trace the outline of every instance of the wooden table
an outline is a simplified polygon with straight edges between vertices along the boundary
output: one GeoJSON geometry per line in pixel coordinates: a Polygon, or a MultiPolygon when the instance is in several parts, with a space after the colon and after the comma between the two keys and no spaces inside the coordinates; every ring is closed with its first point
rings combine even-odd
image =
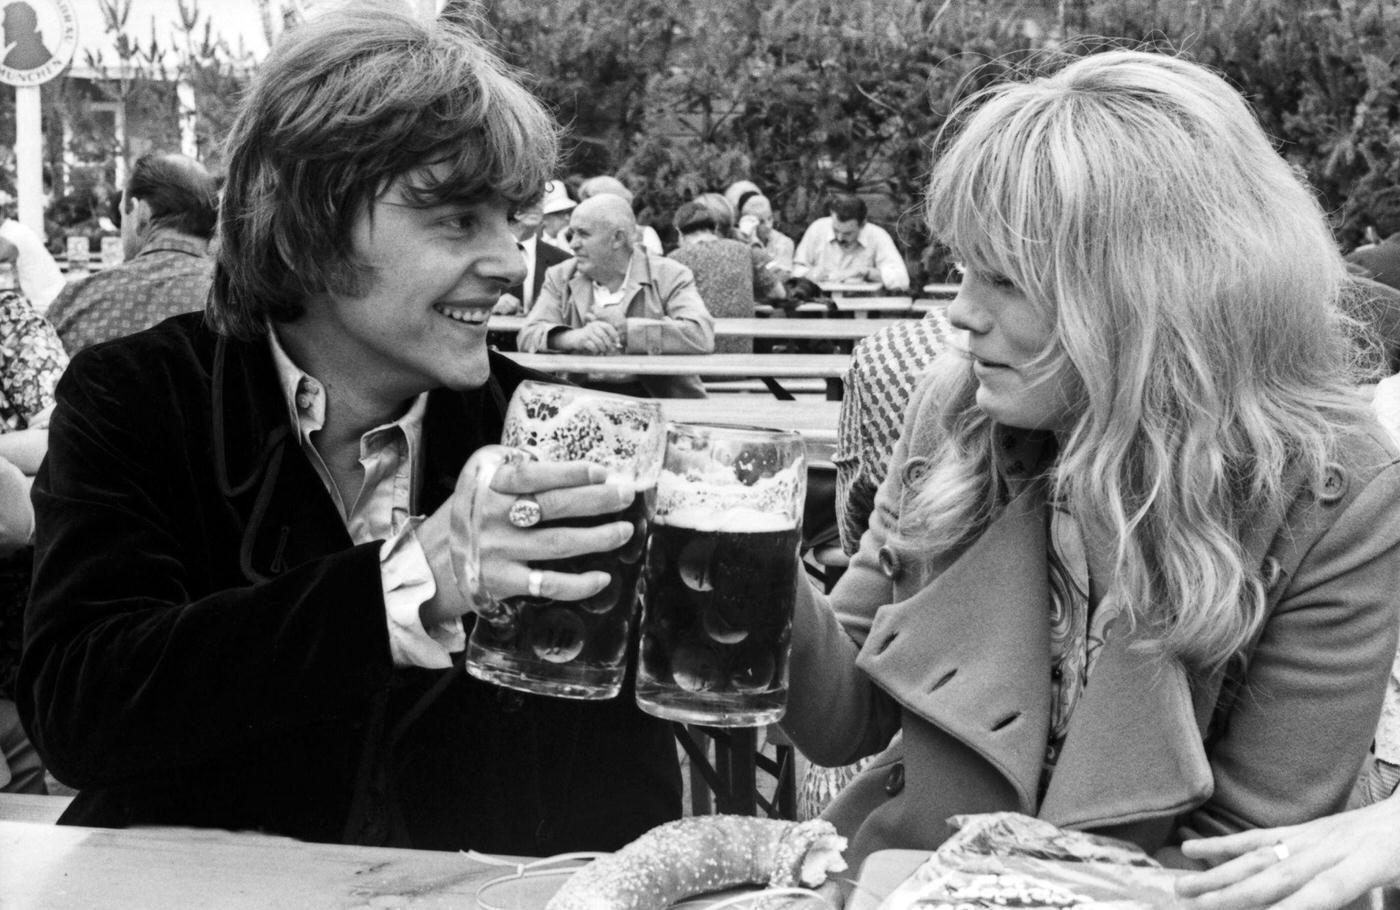
{"type": "MultiPolygon", "coordinates": [[[[6,908],[81,908],[172,910],[179,908],[285,908],[289,910],[336,910],[407,907],[470,910],[479,906],[475,895],[484,884],[511,871],[514,867],[493,865],[460,853],[312,844],[281,837],[216,830],[165,828],[111,830],[0,820],[0,901],[6,908]]],[[[542,908],[549,891],[521,904],[525,908],[542,908]]],[[[556,888],[563,878],[551,876],[538,882],[556,888]]]]}
{"type": "Polygon", "coordinates": [[[829,462],[836,443],[836,430],[841,402],[821,399],[782,400],[762,395],[729,395],[704,399],[660,399],[668,421],[739,424],[798,431],[806,442],[809,462],[829,462]]]}
{"type": "Polygon", "coordinates": [[[894,318],[839,319],[738,318],[728,317],[715,320],[715,337],[750,337],[759,339],[854,341],[906,320],[894,318]]]}
{"type": "MultiPolygon", "coordinates": [[[[486,907],[541,910],[578,862],[547,867],[559,872],[530,878],[510,878],[520,865],[533,858],[486,856],[456,852],[363,847],[309,843],[284,837],[213,829],[161,828],[104,829],[0,820],[0,905],[9,910],[72,910],[79,907],[112,910],[360,910],[482,910],[486,907]]],[[[681,902],[676,908],[699,910],[752,889],[734,889],[681,902]]]]}
{"type": "MultiPolygon", "coordinates": [[[[903,320],[894,318],[846,319],[805,319],[721,317],[714,320],[714,333],[716,338],[746,337],[768,339],[813,340],[858,340],[903,320]]],[[[524,323],[524,315],[492,316],[488,326],[491,332],[515,333],[524,323]]],[[[818,305],[822,313],[827,309],[822,305],[818,305]]]]}
{"type": "Polygon", "coordinates": [[[815,282],[823,292],[836,296],[879,293],[883,288],[882,282],[828,281],[815,282]]]}
{"type": "Polygon", "coordinates": [[[696,374],[725,378],[771,377],[776,378],[842,378],[849,364],[849,356],[840,354],[719,354],[685,355],[681,354],[592,356],[562,353],[530,353],[512,352],[505,355],[526,367],[552,373],[585,373],[605,375],[640,375],[659,376],[696,374]]]}
{"type": "Polygon", "coordinates": [[[859,318],[866,318],[870,313],[883,312],[906,313],[913,308],[913,298],[907,295],[894,295],[890,296],[834,297],[829,303],[814,301],[797,305],[793,310],[798,313],[827,313],[852,314],[859,318]]]}
{"type": "Polygon", "coordinates": [[[56,822],[73,798],[68,796],[57,796],[2,793],[0,797],[0,821],[29,822],[51,824],[56,822]]]}
{"type": "Polygon", "coordinates": [[[780,379],[817,378],[837,381],[829,384],[828,398],[840,398],[840,382],[849,367],[850,356],[845,354],[776,354],[624,355],[598,356],[557,353],[531,353],[509,352],[507,356],[526,367],[555,374],[588,374],[607,377],[697,375],[724,379],[761,378],[777,398],[790,401],[793,396],[781,387],[780,379]]]}

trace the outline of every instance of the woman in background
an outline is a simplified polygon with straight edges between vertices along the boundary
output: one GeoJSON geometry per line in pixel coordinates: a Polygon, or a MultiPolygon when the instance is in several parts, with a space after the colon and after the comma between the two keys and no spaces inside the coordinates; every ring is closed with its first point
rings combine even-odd
{"type": "MultiPolygon", "coordinates": [[[[741,241],[720,236],[719,220],[713,210],[697,200],[683,204],[676,212],[673,223],[680,237],[680,245],[669,256],[692,269],[701,298],[713,317],[755,317],[756,301],[783,297],[783,289],[770,266],[771,262],[767,254],[741,241]]],[[[715,349],[716,353],[753,353],[753,338],[716,338],[715,349]]]]}

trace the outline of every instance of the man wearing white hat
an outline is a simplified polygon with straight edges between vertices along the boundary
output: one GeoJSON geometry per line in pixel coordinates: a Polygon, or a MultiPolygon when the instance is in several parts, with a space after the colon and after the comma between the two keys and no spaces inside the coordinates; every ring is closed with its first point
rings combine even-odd
{"type": "Polygon", "coordinates": [[[570,213],[576,205],[575,201],[571,198],[563,181],[555,180],[548,183],[542,203],[543,227],[540,238],[561,249],[568,250],[569,246],[567,236],[570,213]]]}
{"type": "Polygon", "coordinates": [[[541,232],[543,223],[542,201],[519,206],[511,215],[508,226],[515,237],[525,263],[525,275],[522,281],[503,293],[493,308],[493,313],[500,314],[529,313],[543,283],[545,273],[550,267],[572,258],[572,253],[544,240],[541,232]]]}

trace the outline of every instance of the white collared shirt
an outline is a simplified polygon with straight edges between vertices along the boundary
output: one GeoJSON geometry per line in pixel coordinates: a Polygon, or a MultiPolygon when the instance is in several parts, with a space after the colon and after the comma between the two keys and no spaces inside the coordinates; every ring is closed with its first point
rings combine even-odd
{"type": "Polygon", "coordinates": [[[534,279],[536,271],[537,253],[536,243],[540,242],[539,237],[533,237],[526,241],[517,245],[523,257],[525,268],[525,276],[521,286],[522,290],[521,296],[522,312],[528,313],[534,302],[534,279]]]}
{"type": "Polygon", "coordinates": [[[637,285],[632,279],[632,273],[633,261],[637,258],[634,254],[629,260],[628,268],[616,291],[610,290],[604,285],[592,280],[592,304],[593,308],[616,306],[624,304],[629,300],[637,285]]]}
{"type": "Polygon", "coordinates": [[[334,502],[354,543],[361,544],[381,539],[380,565],[391,655],[395,665],[445,669],[451,665],[450,653],[465,647],[465,634],[460,618],[425,630],[420,619],[419,608],[436,594],[434,578],[415,530],[422,517],[415,517],[417,490],[422,454],[422,423],[429,393],[421,393],[400,418],[372,429],[361,436],[359,461],[365,476],[360,490],[342,492],[310,438],[324,426],[326,398],[323,385],[291,361],[272,328],[269,339],[290,421],[302,449],[334,502]]]}
{"type": "Polygon", "coordinates": [[[795,249],[793,273],[796,277],[818,276],[817,281],[829,280],[854,271],[879,270],[882,287],[888,290],[907,290],[911,284],[907,268],[892,238],[883,228],[868,222],[862,223],[855,246],[848,248],[836,241],[832,217],[826,216],[813,221],[795,249]]]}

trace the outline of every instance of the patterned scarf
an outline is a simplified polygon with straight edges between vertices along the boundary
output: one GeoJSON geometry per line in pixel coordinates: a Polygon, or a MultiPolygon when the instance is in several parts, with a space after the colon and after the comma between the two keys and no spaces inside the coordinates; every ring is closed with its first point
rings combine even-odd
{"type": "Polygon", "coordinates": [[[1074,708],[1087,684],[1089,675],[1106,638],[1106,627],[1117,612],[1111,596],[1105,597],[1096,610],[1090,607],[1088,562],[1081,527],[1062,502],[1052,507],[1049,532],[1048,563],[1050,602],[1050,633],[1052,702],[1050,728],[1039,792],[1043,796],[1063,747],[1074,708]]]}

